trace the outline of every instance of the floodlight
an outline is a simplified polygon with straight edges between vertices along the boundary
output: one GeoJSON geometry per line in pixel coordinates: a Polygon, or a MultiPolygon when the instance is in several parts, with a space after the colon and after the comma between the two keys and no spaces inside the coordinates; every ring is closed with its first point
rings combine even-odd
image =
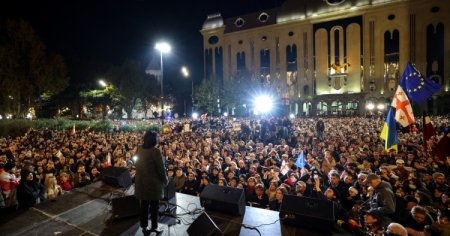
{"type": "Polygon", "coordinates": [[[273,107],[273,103],[272,98],[266,95],[263,95],[256,97],[254,102],[255,108],[255,112],[260,113],[267,113],[271,111],[273,107]]]}

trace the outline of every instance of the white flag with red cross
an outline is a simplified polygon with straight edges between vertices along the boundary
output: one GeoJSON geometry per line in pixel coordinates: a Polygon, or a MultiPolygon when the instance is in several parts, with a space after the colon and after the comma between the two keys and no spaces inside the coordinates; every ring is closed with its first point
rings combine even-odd
{"type": "Polygon", "coordinates": [[[404,127],[406,127],[415,122],[414,116],[411,104],[406,94],[401,86],[398,86],[398,87],[394,95],[394,97],[391,105],[396,108],[395,116],[395,120],[399,123],[404,127]]]}

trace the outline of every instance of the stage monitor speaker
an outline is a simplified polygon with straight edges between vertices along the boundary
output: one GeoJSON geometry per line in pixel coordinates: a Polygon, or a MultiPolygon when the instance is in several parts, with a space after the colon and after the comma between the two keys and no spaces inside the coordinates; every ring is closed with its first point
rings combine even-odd
{"type": "Polygon", "coordinates": [[[103,170],[102,173],[103,182],[106,184],[112,185],[113,186],[127,188],[131,186],[132,182],[130,174],[128,168],[122,167],[108,167],[103,170]]]}
{"type": "Polygon", "coordinates": [[[112,210],[113,214],[112,215],[114,220],[130,217],[139,215],[140,213],[140,204],[139,200],[134,197],[134,195],[130,195],[128,196],[120,197],[112,199],[112,210]]]}
{"type": "Polygon", "coordinates": [[[318,231],[329,232],[333,230],[335,224],[334,209],[334,203],[331,201],[322,199],[303,197],[292,195],[284,195],[281,205],[280,210],[279,216],[281,221],[287,224],[318,230],[318,231]]]}
{"type": "Polygon", "coordinates": [[[216,224],[214,222],[205,211],[202,214],[198,216],[194,222],[190,225],[188,229],[187,228],[188,235],[197,236],[206,236],[219,235],[223,235],[223,234],[216,224]]]}
{"type": "Polygon", "coordinates": [[[200,194],[200,203],[206,210],[210,210],[237,215],[244,215],[246,207],[244,190],[236,188],[214,185],[216,184],[208,184],[200,194]]]}

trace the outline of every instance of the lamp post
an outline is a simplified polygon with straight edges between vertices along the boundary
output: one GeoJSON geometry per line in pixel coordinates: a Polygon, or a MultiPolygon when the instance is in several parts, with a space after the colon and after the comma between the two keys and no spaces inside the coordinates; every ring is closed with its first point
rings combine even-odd
{"type": "Polygon", "coordinates": [[[98,80],[99,85],[103,88],[102,106],[102,119],[105,119],[107,114],[106,111],[106,100],[105,96],[106,96],[105,90],[108,85],[103,79],[99,79],[101,80],[98,80]]]}
{"type": "Polygon", "coordinates": [[[158,42],[160,43],[156,43],[155,48],[156,49],[160,52],[161,78],[161,114],[164,118],[164,99],[163,82],[163,53],[167,53],[170,52],[171,48],[171,47],[168,43],[164,42],[158,42]]]}
{"type": "MultiPolygon", "coordinates": [[[[194,111],[194,86],[193,79],[191,79],[191,98],[192,104],[191,113],[195,112],[194,111]]],[[[187,67],[185,66],[184,65],[181,69],[181,72],[184,77],[187,78],[189,77],[189,71],[187,67]]]]}

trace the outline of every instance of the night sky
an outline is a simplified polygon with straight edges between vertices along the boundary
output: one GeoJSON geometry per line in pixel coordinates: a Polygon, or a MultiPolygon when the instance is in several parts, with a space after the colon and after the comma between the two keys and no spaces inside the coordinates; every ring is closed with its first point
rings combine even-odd
{"type": "MultiPolygon", "coordinates": [[[[196,0],[192,1],[118,0],[103,1],[97,0],[54,0],[50,1],[40,0],[10,0],[0,2],[0,20],[11,19],[23,19],[29,21],[46,46],[49,53],[59,53],[65,57],[70,70],[71,83],[93,80],[97,78],[81,78],[78,72],[79,68],[87,68],[86,64],[95,65],[119,65],[127,59],[132,59],[148,64],[152,56],[159,54],[154,48],[154,44],[161,39],[171,43],[172,49],[170,55],[165,56],[164,66],[165,74],[164,82],[173,86],[182,80],[179,71],[182,65],[188,66],[192,77],[197,85],[203,78],[203,52],[202,37],[199,31],[208,14],[220,12],[224,18],[278,6],[285,0],[196,0]]],[[[176,87],[173,92],[178,92],[176,87]]]]}

